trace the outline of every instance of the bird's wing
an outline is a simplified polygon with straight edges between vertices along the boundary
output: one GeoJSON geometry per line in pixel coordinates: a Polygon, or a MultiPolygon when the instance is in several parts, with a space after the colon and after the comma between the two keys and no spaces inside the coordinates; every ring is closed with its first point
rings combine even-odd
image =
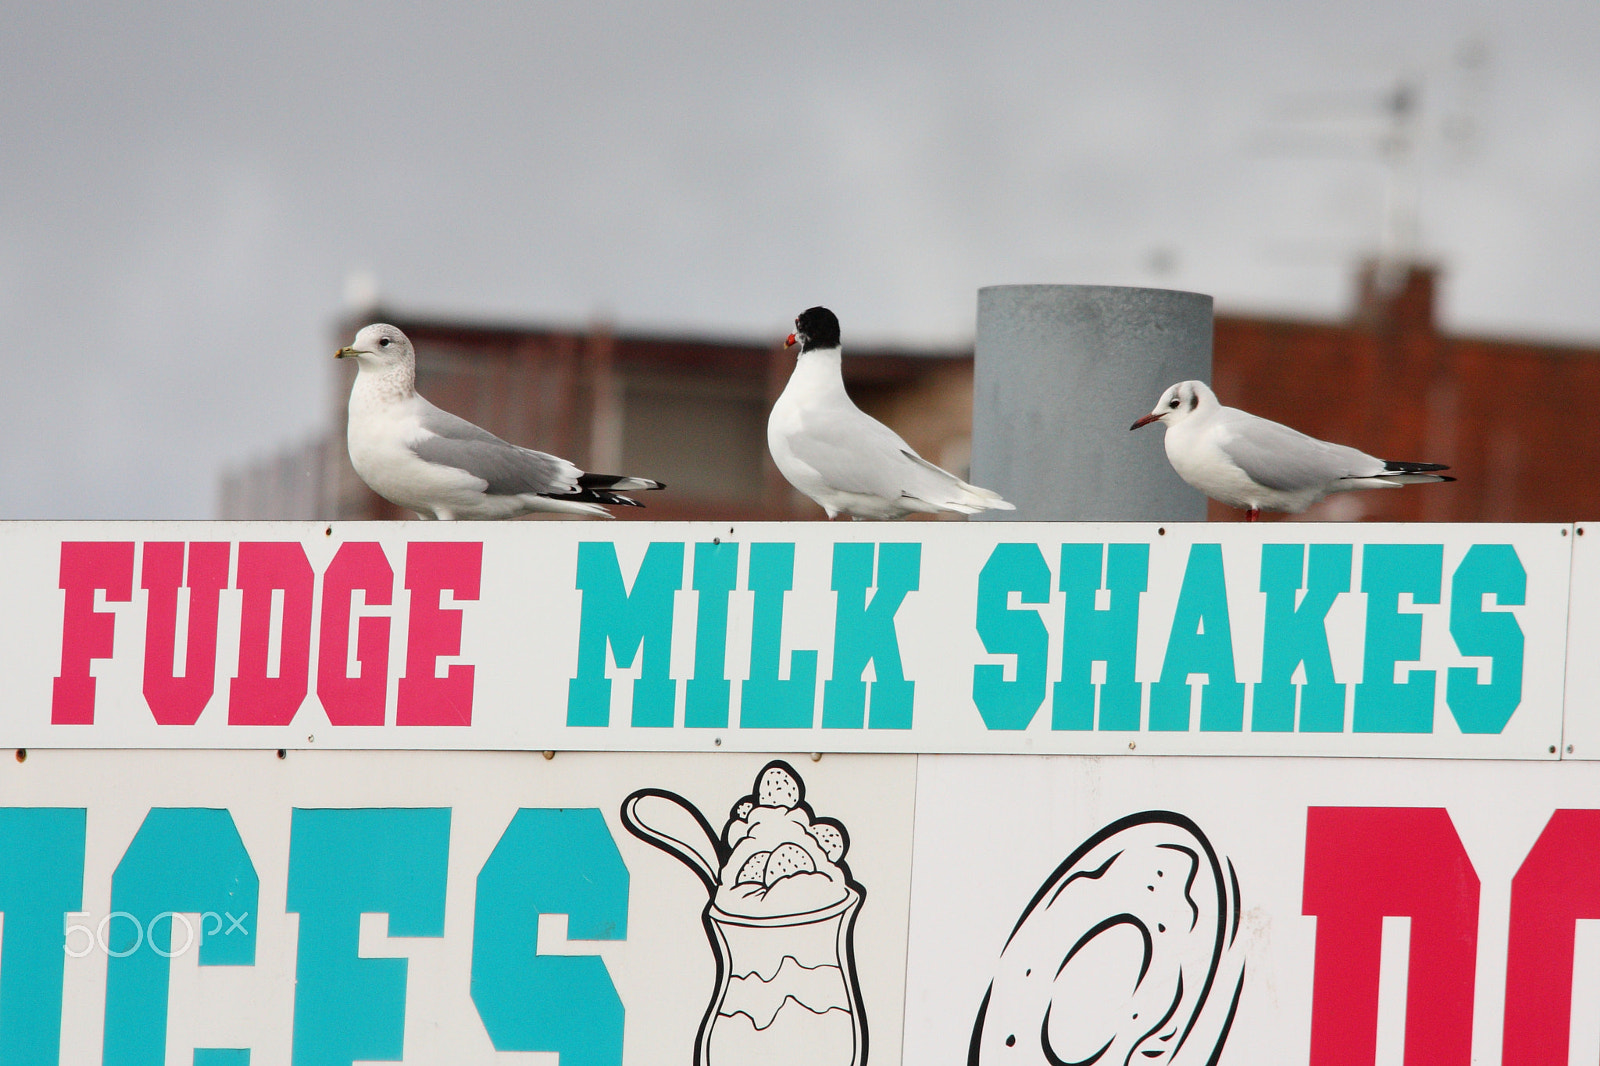
{"type": "Polygon", "coordinates": [[[523,494],[564,495],[578,491],[577,480],[581,472],[574,464],[555,456],[513,445],[469,422],[423,401],[420,425],[424,432],[410,447],[424,461],[460,469],[487,482],[486,492],[491,495],[519,495],[523,494]]]}
{"type": "Polygon", "coordinates": [[[802,432],[791,437],[788,444],[795,457],[813,468],[832,489],[894,499],[908,494],[922,498],[929,481],[941,484],[955,480],[952,476],[920,458],[900,436],[880,422],[852,406],[806,411],[802,432]]]}
{"type": "Polygon", "coordinates": [[[1356,449],[1316,439],[1284,425],[1241,412],[1228,410],[1226,419],[1218,420],[1215,441],[1220,451],[1256,483],[1273,490],[1291,492],[1321,487],[1342,478],[1370,476],[1382,472],[1384,463],[1356,449]]]}

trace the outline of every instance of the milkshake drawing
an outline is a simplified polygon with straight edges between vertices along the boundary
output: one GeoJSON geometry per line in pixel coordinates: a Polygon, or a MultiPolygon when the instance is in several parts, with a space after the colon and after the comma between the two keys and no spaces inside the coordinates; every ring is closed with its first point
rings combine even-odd
{"type": "Polygon", "coordinates": [[[773,761],[761,771],[752,794],[736,801],[720,836],[698,809],[678,795],[658,789],[641,789],[624,800],[621,818],[633,834],[682,860],[702,879],[710,896],[701,917],[717,963],[717,981],[696,1039],[695,1066],[866,1066],[867,1027],[856,976],[853,948],[854,923],[866,891],[853,881],[843,859],[849,837],[838,820],[816,817],[804,799],[804,782],[786,762],[773,761]]]}

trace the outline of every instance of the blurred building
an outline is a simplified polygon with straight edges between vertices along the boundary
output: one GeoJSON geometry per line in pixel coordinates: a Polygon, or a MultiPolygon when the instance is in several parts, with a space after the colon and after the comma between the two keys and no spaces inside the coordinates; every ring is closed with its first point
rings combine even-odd
{"type": "MultiPolygon", "coordinates": [[[[1322,520],[1569,521],[1600,515],[1600,437],[1585,430],[1600,386],[1600,348],[1442,334],[1436,320],[1437,269],[1419,264],[1399,271],[1363,270],[1354,309],[1343,322],[1216,314],[1213,383],[1222,401],[1385,458],[1449,463],[1460,480],[1456,484],[1336,495],[1303,516],[1322,520]]],[[[787,379],[795,357],[779,344],[589,330],[467,324],[416,318],[384,308],[340,327],[342,339],[369,321],[390,321],[416,343],[418,389],[432,401],[510,441],[567,457],[586,469],[658,478],[669,490],[641,495],[647,508],[617,508],[618,518],[665,520],[822,519],[822,510],[790,489],[766,455],[765,416],[787,379]]],[[[860,407],[894,427],[922,456],[964,475],[971,452],[972,351],[849,347],[844,362],[847,388],[860,407]]],[[[230,474],[222,484],[221,517],[338,520],[412,517],[370,493],[350,468],[344,446],[344,409],[355,366],[331,359],[328,365],[339,377],[327,436],[230,474]]],[[[1213,504],[1213,521],[1242,516],[1213,504]]]]}

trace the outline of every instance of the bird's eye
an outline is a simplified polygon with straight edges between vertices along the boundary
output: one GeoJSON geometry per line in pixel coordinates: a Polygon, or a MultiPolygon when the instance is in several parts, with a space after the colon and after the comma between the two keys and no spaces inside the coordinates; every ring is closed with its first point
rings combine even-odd
{"type": "MultiPolygon", "coordinates": [[[[379,344],[381,347],[390,345],[390,338],[386,337],[380,339],[379,344]]],[[[1173,402],[1176,404],[1176,401],[1173,402]]]]}
{"type": "Polygon", "coordinates": [[[1176,409],[1180,404],[1180,400],[1174,397],[1169,403],[1169,408],[1176,409]]]}

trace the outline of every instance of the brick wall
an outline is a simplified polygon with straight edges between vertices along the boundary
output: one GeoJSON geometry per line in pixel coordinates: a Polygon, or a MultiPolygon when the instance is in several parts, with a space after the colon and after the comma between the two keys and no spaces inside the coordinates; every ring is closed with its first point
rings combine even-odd
{"type": "MultiPolygon", "coordinates": [[[[1360,296],[1350,323],[1326,324],[1218,314],[1214,348],[1214,385],[1222,402],[1285,423],[1312,435],[1357,447],[1383,458],[1448,463],[1459,480],[1454,484],[1342,494],[1313,507],[1303,518],[1397,521],[1572,521],[1600,514],[1600,434],[1595,433],[1590,397],[1600,396],[1600,350],[1523,341],[1450,337],[1437,332],[1434,311],[1437,270],[1412,266],[1387,293],[1370,267],[1363,275],[1360,296]]],[[[1236,511],[1212,505],[1213,521],[1240,517],[1236,511]]]]}

